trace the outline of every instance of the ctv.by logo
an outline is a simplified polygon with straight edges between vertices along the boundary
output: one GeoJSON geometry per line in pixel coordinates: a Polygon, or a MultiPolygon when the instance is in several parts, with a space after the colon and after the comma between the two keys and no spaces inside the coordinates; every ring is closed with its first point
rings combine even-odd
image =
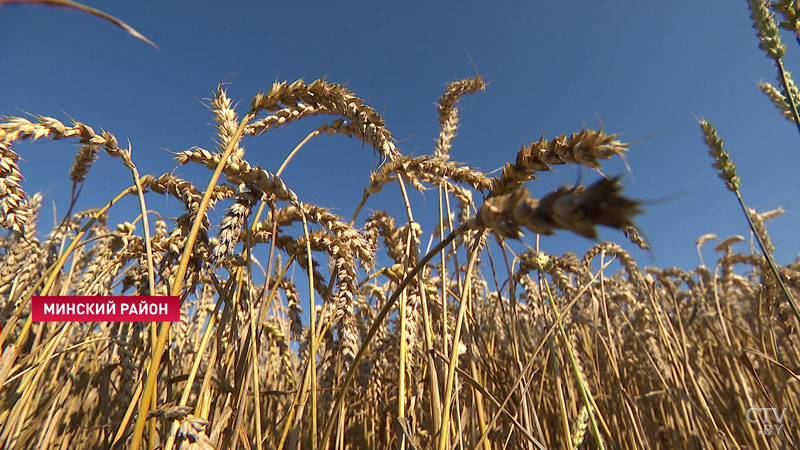
{"type": "Polygon", "coordinates": [[[755,424],[762,423],[762,428],[758,433],[767,436],[774,436],[781,432],[781,431],[785,425],[785,419],[787,408],[784,408],[779,411],[777,408],[748,408],[746,412],[746,419],[748,423],[755,424]]]}

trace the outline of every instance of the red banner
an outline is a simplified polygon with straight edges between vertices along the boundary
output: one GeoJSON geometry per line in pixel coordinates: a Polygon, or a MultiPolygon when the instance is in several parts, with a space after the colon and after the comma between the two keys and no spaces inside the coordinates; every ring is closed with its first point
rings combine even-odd
{"type": "Polygon", "coordinates": [[[143,322],[168,322],[180,320],[180,297],[176,296],[34,296],[32,300],[32,321],[37,322],[72,321],[85,322],[99,322],[104,321],[117,322],[130,321],[143,322]]]}

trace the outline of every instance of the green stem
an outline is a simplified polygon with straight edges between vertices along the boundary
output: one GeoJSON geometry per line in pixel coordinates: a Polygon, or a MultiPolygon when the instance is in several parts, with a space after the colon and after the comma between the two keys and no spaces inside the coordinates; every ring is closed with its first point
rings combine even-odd
{"type": "Polygon", "coordinates": [[[787,299],[793,311],[799,326],[800,326],[800,310],[793,296],[785,284],[780,275],[776,264],[772,256],[764,244],[758,232],[746,207],[739,190],[735,190],[738,201],[746,217],[751,230],[753,231],[762,253],[767,261],[769,267],[776,280],[787,299]]]}
{"type": "MultiPolygon", "coordinates": [[[[559,321],[558,327],[562,342],[567,351],[571,366],[575,375],[584,405],[587,409],[593,434],[594,434],[599,449],[605,450],[604,443],[597,422],[592,402],[590,400],[591,395],[581,372],[578,367],[575,357],[563,326],[559,321]]],[[[548,296],[550,305],[556,318],[561,316],[556,307],[549,283],[543,273],[542,277],[548,296]]]]}
{"type": "Polygon", "coordinates": [[[776,64],[786,100],[791,109],[793,117],[793,120],[800,134],[800,115],[798,112],[798,108],[795,102],[795,100],[789,88],[788,79],[783,63],[781,59],[777,59],[776,64]]]}

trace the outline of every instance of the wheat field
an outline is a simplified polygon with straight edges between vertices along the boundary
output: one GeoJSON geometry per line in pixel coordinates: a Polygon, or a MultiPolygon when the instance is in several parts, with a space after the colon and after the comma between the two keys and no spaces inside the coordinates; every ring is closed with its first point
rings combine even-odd
{"type": "MultiPolygon", "coordinates": [[[[693,269],[643,267],[616,242],[598,242],[585,254],[551,254],[538,246],[536,236],[568,232],[596,240],[598,226],[619,229],[619,236],[646,250],[649,245],[634,220],[645,206],[623,194],[622,179],[604,176],[585,186],[564,186],[539,198],[532,198],[525,185],[559,165],[585,166],[600,173],[604,162],[637,150],[614,133],[586,128],[523,145],[498,174],[489,174],[450,159],[459,120],[457,104],[464,95],[490,95],[481,76],[451,82],[437,103],[440,131],[431,153],[413,157],[400,151],[381,115],[345,86],[327,80],[278,82],[238,104],[220,84],[207,101],[216,126],[216,149],[192,148],[173,154],[177,166],[206,167],[209,178],[194,182],[169,174],[139,174],[130,149],[111,133],[75,120],[68,122],[46,116],[0,118],[0,226],[10,231],[0,241],[0,449],[337,449],[382,448],[426,449],[579,448],[796,448],[800,443],[800,320],[795,299],[800,291],[800,262],[775,265],[766,222],[784,212],[750,210],[742,199],[735,167],[712,125],[703,119],[699,126],[718,174],[740,202],[759,251],[742,236],[701,235],[696,249],[712,245],[718,257],[693,269]],[[94,209],[69,213],[49,231],[36,220],[44,197],[23,191],[18,150],[36,140],[70,140],[81,144],[69,173],[74,186],[81,186],[98,156],[118,158],[131,174],[130,186],[94,209]],[[305,202],[280,177],[294,155],[319,135],[343,135],[372,148],[379,159],[356,210],[344,218],[325,206],[305,202]],[[32,296],[178,295],[182,299],[181,320],[173,323],[109,322],[33,322],[30,303],[32,296]],[[308,134],[274,172],[248,161],[244,140],[317,115],[332,119],[308,134]],[[416,219],[410,190],[427,191],[438,209],[438,223],[426,230],[416,219]],[[126,196],[138,199],[139,209],[125,212],[128,221],[109,224],[109,211],[126,196]],[[180,215],[171,218],[147,207],[160,197],[173,197],[181,207],[180,215]],[[400,190],[392,209],[370,199],[389,184],[400,190]]],[[[783,52],[770,4],[750,1],[761,45],[781,73],[779,87],[763,82],[761,87],[790,121],[798,124],[798,92],[782,65],[783,52]]]]}

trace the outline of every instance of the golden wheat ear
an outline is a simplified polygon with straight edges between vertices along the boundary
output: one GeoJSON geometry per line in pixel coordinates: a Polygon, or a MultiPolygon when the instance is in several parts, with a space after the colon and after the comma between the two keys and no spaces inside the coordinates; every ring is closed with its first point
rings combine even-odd
{"type": "Polygon", "coordinates": [[[589,187],[581,186],[560,188],[541,199],[529,198],[527,189],[523,187],[509,193],[487,199],[477,214],[476,224],[490,229],[496,234],[502,237],[519,239],[522,235],[521,231],[523,227],[540,234],[553,234],[555,229],[565,229],[592,239],[597,239],[596,225],[603,225],[615,228],[635,227],[634,216],[642,212],[639,202],[620,195],[623,187],[619,182],[619,176],[609,179],[603,179],[589,187]]]}

